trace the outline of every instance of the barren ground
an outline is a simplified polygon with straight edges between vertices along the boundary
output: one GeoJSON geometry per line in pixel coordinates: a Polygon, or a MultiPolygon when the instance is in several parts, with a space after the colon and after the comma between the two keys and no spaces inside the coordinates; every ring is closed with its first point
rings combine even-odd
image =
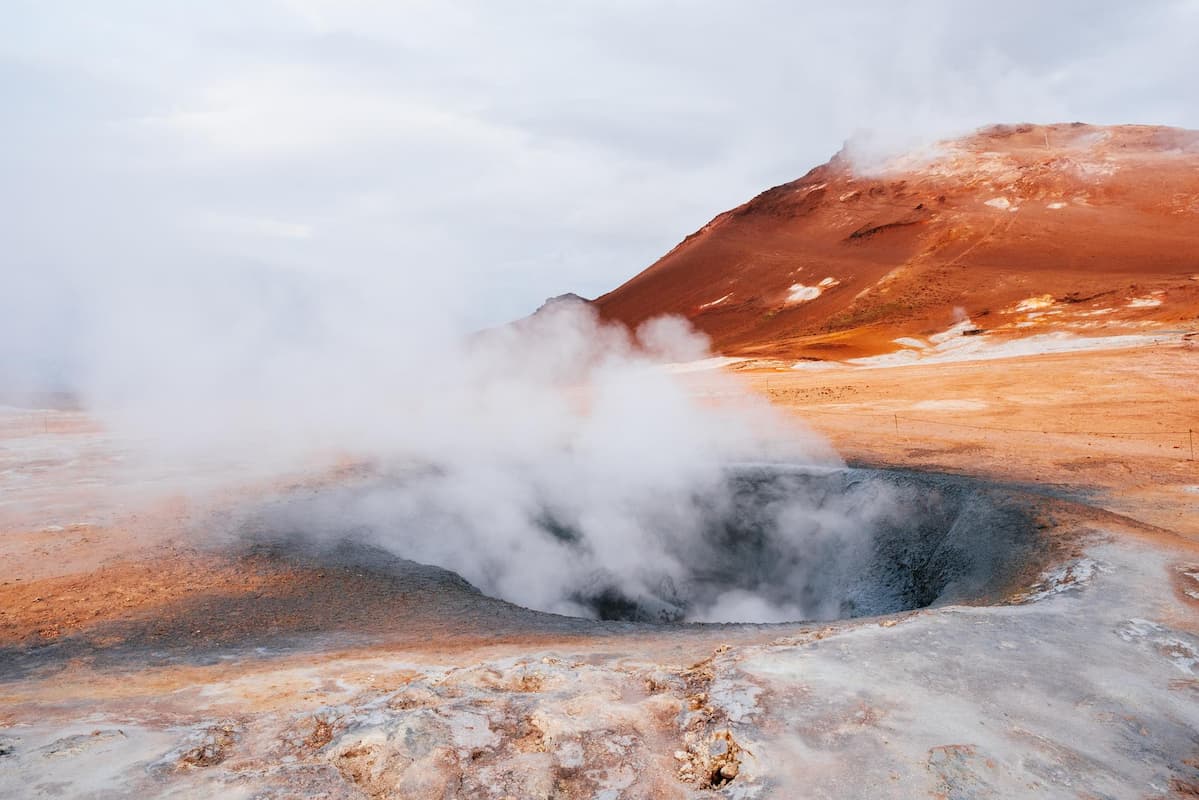
{"type": "Polygon", "coordinates": [[[1199,359],[1193,342],[1152,347],[876,369],[740,370],[737,377],[830,438],[848,461],[983,475],[1052,494],[1047,507],[1073,559],[1009,607],[950,607],[832,625],[710,626],[671,630],[573,621],[485,601],[434,574],[398,579],[352,561],[307,563],[260,550],[230,555],[194,539],[194,525],[230,498],[184,496],[166,475],[135,479],[121,472],[118,447],[77,411],[11,412],[5,416],[0,579],[0,787],[5,796],[442,797],[1178,797],[1199,791],[1199,462],[1191,460],[1187,430],[1199,426],[1199,359]]]}

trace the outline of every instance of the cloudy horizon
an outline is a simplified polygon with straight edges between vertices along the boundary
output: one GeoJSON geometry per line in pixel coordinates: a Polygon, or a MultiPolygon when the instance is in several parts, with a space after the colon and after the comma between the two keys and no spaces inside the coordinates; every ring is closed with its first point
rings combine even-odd
{"type": "Polygon", "coordinates": [[[170,298],[186,303],[223,286],[245,297],[245,307],[291,307],[296,280],[322,288],[352,286],[441,331],[492,325],[527,314],[546,297],[570,291],[593,297],[629,279],[717,213],[826,160],[850,137],[865,134],[896,148],[998,122],[1153,123],[1199,128],[1190,82],[1199,71],[1199,1],[1043,5],[925,2],[835,9],[766,2],[739,7],[707,3],[518,4],[502,12],[485,3],[386,3],[282,0],[236,4],[84,3],[10,3],[0,41],[0,77],[7,121],[0,208],[8,224],[0,363],[10,374],[63,371],[87,349],[93,320],[170,298]]]}

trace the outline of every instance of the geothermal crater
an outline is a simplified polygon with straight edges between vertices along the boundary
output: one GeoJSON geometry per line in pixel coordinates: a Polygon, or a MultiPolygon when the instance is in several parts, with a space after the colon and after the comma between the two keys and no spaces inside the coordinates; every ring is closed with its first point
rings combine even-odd
{"type": "MultiPolygon", "coordinates": [[[[721,622],[823,620],[887,614],[947,603],[990,601],[1001,596],[1044,549],[1026,508],[1009,494],[950,477],[882,470],[820,470],[771,466],[731,468],[727,477],[728,493],[716,501],[698,500],[703,512],[699,526],[672,551],[680,570],[664,576],[645,593],[632,594],[600,573],[572,598],[598,619],[658,622],[705,621],[721,622]]],[[[578,540],[558,525],[548,525],[549,534],[578,540]]]]}
{"type": "Polygon", "coordinates": [[[274,512],[258,519],[256,536],[296,535],[329,543],[373,541],[400,559],[443,568],[468,581],[483,594],[527,608],[595,620],[669,624],[690,622],[755,623],[838,619],[887,614],[950,603],[998,603],[1048,563],[1052,549],[1032,518],[1032,499],[1015,491],[963,478],[911,471],[762,465],[728,466],[717,480],[618,517],[619,524],[637,529],[614,551],[606,529],[550,503],[537,503],[514,528],[507,513],[495,513],[494,526],[508,526],[504,536],[492,535],[488,519],[462,513],[441,488],[442,475],[372,480],[284,500],[285,515],[274,512]],[[488,550],[479,545],[498,539],[506,543],[488,550]]]}

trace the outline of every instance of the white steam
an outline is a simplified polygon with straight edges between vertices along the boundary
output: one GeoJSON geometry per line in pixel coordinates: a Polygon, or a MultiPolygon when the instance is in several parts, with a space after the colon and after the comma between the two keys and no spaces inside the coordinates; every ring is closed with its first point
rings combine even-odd
{"type": "MultiPolygon", "coordinates": [[[[375,280],[360,288],[301,280],[205,278],[193,274],[166,284],[147,279],[95,292],[87,358],[74,383],[84,405],[122,442],[136,443],[130,460],[147,467],[146,474],[195,475],[192,492],[212,489],[214,464],[222,471],[217,488],[275,485],[302,475],[321,490],[312,500],[270,492],[269,532],[380,545],[401,557],[454,570],[489,594],[540,610],[594,616],[584,599],[612,592],[647,608],[716,557],[702,539],[707,525],[732,502],[726,471],[730,463],[763,462],[840,465],[825,442],[720,371],[683,372],[663,366],[708,358],[707,341],[680,318],[653,319],[634,332],[600,321],[589,304],[560,301],[517,323],[463,337],[436,314],[440,294],[426,285],[401,295],[375,280]]],[[[862,514],[806,508],[801,502],[782,509],[794,582],[808,584],[831,544],[850,552],[862,538],[862,514]]],[[[726,597],[708,593],[670,611],[674,618],[751,621],[835,615],[817,603],[736,590],[726,597]]],[[[199,537],[234,533],[226,529],[198,526],[199,537]]]]}
{"type": "MultiPolygon", "coordinates": [[[[706,341],[680,319],[658,319],[640,328],[635,340],[622,328],[601,323],[585,303],[554,304],[525,321],[457,342],[428,343],[435,351],[371,375],[304,373],[303,385],[319,394],[290,403],[281,396],[268,407],[226,418],[219,428],[206,425],[205,441],[244,452],[250,442],[258,455],[286,453],[309,464],[325,447],[355,458],[374,479],[365,490],[331,491],[303,503],[288,499],[272,512],[271,528],[331,541],[345,536],[381,546],[404,558],[452,569],[489,594],[540,610],[591,616],[576,595],[611,587],[623,596],[645,599],[659,590],[663,581],[686,580],[685,553],[696,550],[710,506],[727,503],[724,469],[733,462],[772,461],[837,464],[837,458],[820,439],[755,398],[744,395],[729,377],[714,373],[684,378],[661,365],[706,357],[706,341]],[[339,392],[352,390],[358,402],[338,402],[339,392]]],[[[800,613],[760,600],[761,614],[739,602],[728,619],[757,622],[800,613]]],[[[721,608],[692,609],[705,619],[724,617],[721,608]]],[[[295,393],[299,379],[292,376],[279,395],[295,393]]]]}

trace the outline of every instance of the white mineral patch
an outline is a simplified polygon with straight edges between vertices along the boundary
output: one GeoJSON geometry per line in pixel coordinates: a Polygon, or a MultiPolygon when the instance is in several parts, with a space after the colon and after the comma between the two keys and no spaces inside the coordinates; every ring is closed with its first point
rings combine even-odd
{"type": "Polygon", "coordinates": [[[703,304],[698,307],[702,310],[724,303],[732,297],[731,292],[715,300],[703,304]]]}
{"type": "Polygon", "coordinates": [[[1045,573],[1040,580],[1031,590],[1019,598],[1026,602],[1033,602],[1088,584],[1100,573],[1110,572],[1110,568],[1089,558],[1083,558],[1067,564],[1057,567],[1045,573]]]}
{"type": "Polygon", "coordinates": [[[796,303],[805,302],[816,299],[822,294],[823,290],[820,286],[808,286],[803,284],[795,283],[789,287],[788,292],[787,303],[796,303]]]}
{"type": "Polygon", "coordinates": [[[1134,298],[1127,303],[1127,308],[1149,308],[1161,306],[1163,301],[1159,297],[1149,296],[1145,297],[1134,298]]]}
{"type": "Polygon", "coordinates": [[[686,373],[713,370],[748,360],[743,357],[725,357],[719,356],[687,362],[673,362],[662,365],[663,370],[673,373],[686,373]]]}
{"type": "Polygon", "coordinates": [[[1199,646],[1191,636],[1168,628],[1161,624],[1141,618],[1134,618],[1127,621],[1116,630],[1117,636],[1125,642],[1146,645],[1171,662],[1178,671],[1188,676],[1194,676],[1199,662],[1199,646]]]}
{"type": "Polygon", "coordinates": [[[463,711],[443,711],[438,715],[449,724],[450,732],[456,745],[467,750],[494,746],[499,743],[499,737],[491,729],[487,718],[480,714],[463,711]]]}
{"type": "Polygon", "coordinates": [[[1199,600],[1199,568],[1193,568],[1180,570],[1180,574],[1189,579],[1194,588],[1184,588],[1184,594],[1193,599],[1199,600]]]}
{"type": "Polygon", "coordinates": [[[959,338],[963,335],[965,331],[974,330],[975,326],[972,321],[967,318],[958,322],[946,330],[929,337],[929,341],[936,345],[941,345],[959,338]]]}
{"type": "Polygon", "coordinates": [[[1046,294],[1038,296],[1027,298],[1019,302],[1014,308],[1014,312],[1024,312],[1035,311],[1048,308],[1054,305],[1055,301],[1052,295],[1046,294]]]}
{"type": "MultiPolygon", "coordinates": [[[[991,340],[986,336],[963,337],[958,331],[955,338],[944,338],[942,333],[931,339],[941,338],[934,347],[921,351],[908,349],[877,356],[848,359],[846,363],[869,368],[895,367],[916,364],[979,361],[1070,352],[1117,349],[1146,346],[1179,339],[1176,335],[1160,335],[1132,334],[1098,337],[1085,337],[1063,332],[1055,332],[998,341],[991,340]]],[[[1016,327],[1032,325],[1020,322],[1016,327]]]]}
{"type": "Polygon", "coordinates": [[[794,363],[790,368],[794,370],[822,370],[835,368],[842,365],[839,362],[803,360],[794,363]]]}
{"type": "Polygon", "coordinates": [[[761,688],[747,681],[728,678],[719,678],[712,683],[709,693],[709,699],[722,710],[730,721],[738,723],[748,721],[759,711],[757,699],[762,692],[761,688]]]}

